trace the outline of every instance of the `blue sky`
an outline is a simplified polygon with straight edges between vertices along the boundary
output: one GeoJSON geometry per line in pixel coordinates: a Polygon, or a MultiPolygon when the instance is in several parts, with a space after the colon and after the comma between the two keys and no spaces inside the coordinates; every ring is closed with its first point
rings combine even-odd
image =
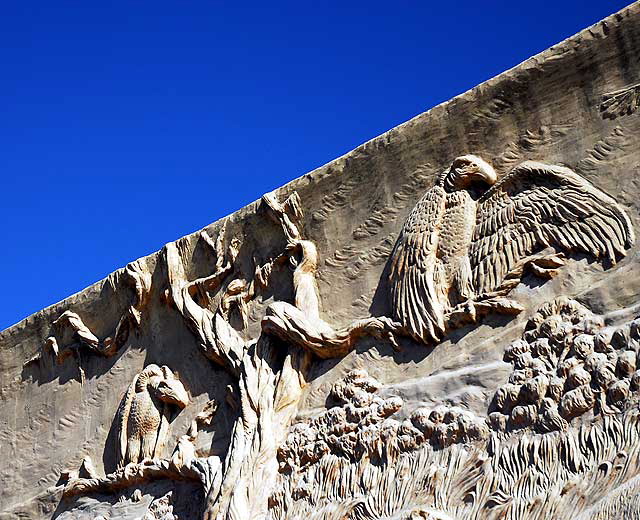
{"type": "Polygon", "coordinates": [[[89,2],[5,0],[0,7],[0,172],[4,185],[0,216],[2,288],[0,330],[78,291],[120,267],[251,202],[271,190],[339,156],[375,136],[509,68],[625,6],[629,2],[609,0],[402,2],[309,2],[119,1],[89,2]]]}

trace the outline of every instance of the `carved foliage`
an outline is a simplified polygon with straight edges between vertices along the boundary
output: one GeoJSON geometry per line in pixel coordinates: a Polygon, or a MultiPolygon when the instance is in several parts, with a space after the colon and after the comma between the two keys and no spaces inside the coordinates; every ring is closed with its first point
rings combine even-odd
{"type": "Polygon", "coordinates": [[[565,431],[571,420],[592,410],[596,413],[609,414],[625,409],[629,397],[640,388],[640,371],[636,371],[640,336],[640,320],[636,320],[615,330],[612,334],[605,329],[603,320],[576,301],[566,298],[559,298],[541,307],[529,322],[522,339],[514,342],[505,349],[504,359],[514,366],[508,383],[500,387],[494,396],[493,407],[495,411],[490,414],[490,421],[493,427],[499,430],[533,427],[540,432],[565,431]]]}
{"type": "MultiPolygon", "coordinates": [[[[151,275],[143,259],[130,263],[123,269],[117,271],[109,276],[107,280],[115,292],[128,288],[134,295],[129,298],[130,303],[121,316],[112,334],[102,340],[97,337],[84,322],[81,316],[74,311],[66,310],[52,323],[50,334],[39,351],[25,363],[25,366],[42,360],[44,356],[59,363],[72,356],[77,357],[81,348],[106,358],[115,355],[128,339],[131,332],[139,329],[142,321],[142,314],[149,301],[151,286],[151,275]]],[[[78,361],[79,378],[84,383],[84,370],[78,361]]]]}
{"type": "Polygon", "coordinates": [[[457,407],[415,411],[402,423],[378,410],[400,410],[401,402],[377,396],[380,385],[363,371],[353,371],[333,387],[330,397],[338,403],[318,417],[294,426],[278,454],[280,464],[279,483],[270,500],[272,518],[302,517],[321,520],[399,518],[561,518],[569,509],[576,514],[598,512],[597,518],[611,518],[628,509],[624,502],[638,491],[634,478],[639,470],[640,421],[633,393],[640,381],[635,365],[640,339],[640,320],[634,320],[613,330],[604,326],[602,319],[577,302],[561,297],[541,307],[529,322],[522,338],[506,348],[505,358],[515,366],[510,381],[497,391],[493,405],[503,411],[492,413],[491,426],[503,432],[487,431],[484,421],[457,407]],[[437,432],[450,433],[457,424],[459,432],[479,430],[479,436],[458,437],[454,444],[441,443],[437,432]],[[579,415],[588,420],[575,424],[579,415]],[[428,431],[433,431],[429,442],[425,442],[428,431]]]}
{"type": "Polygon", "coordinates": [[[470,411],[457,407],[438,406],[433,409],[419,408],[412,413],[409,419],[399,421],[391,417],[403,407],[403,401],[398,397],[383,398],[377,395],[381,384],[369,376],[365,370],[353,370],[333,386],[330,396],[337,404],[311,421],[295,424],[278,452],[280,471],[286,473],[318,463],[324,456],[335,456],[354,462],[364,458],[380,461],[394,460],[400,453],[413,451],[426,445],[439,448],[462,442],[485,438],[488,432],[484,419],[477,417],[470,411]]]}

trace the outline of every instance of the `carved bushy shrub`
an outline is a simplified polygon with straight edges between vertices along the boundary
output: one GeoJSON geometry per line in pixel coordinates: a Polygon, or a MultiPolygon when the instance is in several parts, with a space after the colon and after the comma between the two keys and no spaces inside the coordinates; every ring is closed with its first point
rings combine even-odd
{"type": "Polygon", "coordinates": [[[489,420],[494,429],[503,430],[533,427],[541,432],[565,430],[572,419],[591,411],[606,414],[621,411],[632,392],[640,389],[640,375],[637,371],[640,334],[640,318],[611,331],[606,328],[603,320],[576,301],[563,297],[543,305],[528,323],[522,339],[515,341],[505,349],[504,360],[511,363],[514,369],[507,384],[502,385],[495,394],[489,420]]]}
{"type": "Polygon", "coordinates": [[[438,406],[432,409],[420,408],[414,411],[408,420],[400,421],[390,417],[402,408],[403,402],[399,397],[383,398],[377,395],[381,385],[363,370],[353,370],[333,385],[330,396],[336,404],[314,419],[296,424],[291,429],[285,442],[278,451],[280,471],[287,472],[317,463],[324,455],[331,454],[353,462],[366,458],[378,460],[391,459],[400,453],[413,451],[427,444],[438,447],[484,438],[488,431],[485,420],[464,409],[457,407],[438,406]]]}

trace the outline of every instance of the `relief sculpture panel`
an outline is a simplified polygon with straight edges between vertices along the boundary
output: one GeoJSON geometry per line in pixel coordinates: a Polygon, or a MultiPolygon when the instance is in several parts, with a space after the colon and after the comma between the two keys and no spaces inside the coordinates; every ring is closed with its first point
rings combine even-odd
{"type": "Polygon", "coordinates": [[[625,255],[634,242],[633,228],[625,212],[613,199],[567,168],[532,162],[521,163],[499,181],[492,166],[478,156],[466,155],[454,160],[449,169],[440,175],[435,186],[422,197],[405,222],[393,252],[390,275],[393,316],[414,339],[427,343],[440,341],[448,329],[461,322],[475,321],[478,316],[490,312],[518,313],[524,308],[505,297],[519,283],[526,269],[538,277],[549,278],[563,265],[565,254],[582,253],[611,266],[625,255]]]}
{"type": "Polygon", "coordinates": [[[117,415],[118,430],[117,457],[118,467],[148,459],[161,456],[166,440],[168,427],[173,414],[172,407],[182,409],[188,405],[189,398],[182,384],[168,367],[151,364],[135,377],[128,389],[120,405],[117,415]]]}
{"type": "Polygon", "coordinates": [[[630,65],[640,46],[640,4],[636,4],[473,90],[419,116],[217,222],[113,273],[108,278],[0,333],[0,448],[10,464],[0,465],[0,518],[274,520],[637,518],[640,511],[640,263],[635,235],[640,217],[640,115],[636,112],[639,72],[630,65]]]}

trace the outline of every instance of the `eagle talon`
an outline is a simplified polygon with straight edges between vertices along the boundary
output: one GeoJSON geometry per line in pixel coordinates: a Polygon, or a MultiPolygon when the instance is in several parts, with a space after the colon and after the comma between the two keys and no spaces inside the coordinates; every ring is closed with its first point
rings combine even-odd
{"type": "Polygon", "coordinates": [[[562,253],[553,253],[548,255],[534,257],[531,261],[527,263],[527,266],[533,274],[542,278],[550,279],[559,273],[557,269],[565,265],[564,256],[562,253]]]}
{"type": "Polygon", "coordinates": [[[395,322],[389,318],[384,316],[367,318],[355,322],[351,327],[352,331],[358,330],[370,335],[375,338],[388,341],[391,345],[394,351],[400,351],[400,348],[397,342],[396,335],[401,335],[401,324],[395,322]]]}
{"type": "Polygon", "coordinates": [[[448,318],[449,328],[455,328],[467,324],[474,324],[477,320],[477,309],[475,304],[472,300],[468,300],[456,306],[449,314],[448,318]]]}
{"type": "Polygon", "coordinates": [[[515,300],[503,297],[494,297],[481,301],[474,302],[480,314],[485,315],[492,313],[505,314],[509,314],[511,315],[518,314],[525,309],[515,300]]]}

